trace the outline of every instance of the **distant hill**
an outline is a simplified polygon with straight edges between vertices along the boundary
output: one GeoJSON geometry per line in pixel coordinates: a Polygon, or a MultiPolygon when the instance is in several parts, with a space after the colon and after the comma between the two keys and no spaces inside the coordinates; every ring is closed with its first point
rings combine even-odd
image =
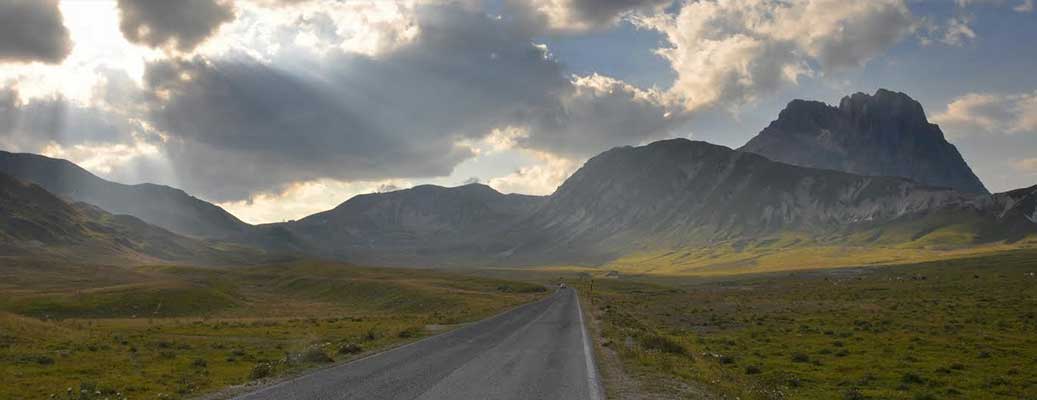
{"type": "Polygon", "coordinates": [[[543,201],[544,197],[500,193],[486,185],[470,184],[452,188],[427,185],[385,193],[364,194],[352,198],[331,210],[312,215],[294,222],[260,226],[261,229],[281,229],[299,239],[310,251],[320,255],[380,265],[410,264],[419,265],[427,261],[455,260],[486,253],[487,236],[509,227],[517,221],[531,214],[543,201]]]}
{"type": "Polygon", "coordinates": [[[814,101],[794,100],[780,113],[778,118],[739,150],[756,153],[776,161],[801,166],[842,171],[863,175],[904,177],[928,185],[953,188],[963,192],[987,194],[987,190],[971,170],[955,147],[945,140],[943,133],[937,125],[929,123],[921,105],[906,94],[880,89],[873,95],[858,93],[843,98],[837,107],[814,101]]]}
{"type": "Polygon", "coordinates": [[[35,184],[22,181],[0,172],[0,252],[5,256],[26,256],[98,262],[194,262],[249,263],[261,256],[260,252],[239,246],[213,243],[185,237],[148,224],[132,216],[111,214],[86,203],[68,203],[35,184]]]}
{"type": "Polygon", "coordinates": [[[36,183],[48,191],[73,202],[83,202],[95,205],[111,213],[132,215],[149,223],[183,235],[216,239],[229,238],[246,234],[250,226],[219,207],[191,196],[181,190],[165,186],[150,184],[126,185],[105,180],[66,160],[55,159],[33,154],[20,154],[0,151],[0,171],[21,180],[36,183]]]}

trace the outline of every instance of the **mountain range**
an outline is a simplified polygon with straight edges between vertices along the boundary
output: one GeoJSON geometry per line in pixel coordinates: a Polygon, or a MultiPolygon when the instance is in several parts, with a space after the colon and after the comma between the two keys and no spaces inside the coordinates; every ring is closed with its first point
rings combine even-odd
{"type": "MultiPolygon", "coordinates": [[[[855,94],[844,98],[839,107],[799,100],[791,101],[774,122],[739,150],[685,139],[665,140],[638,147],[618,147],[591,158],[550,196],[502,194],[485,185],[474,184],[451,188],[427,185],[396,191],[355,196],[333,209],[291,222],[250,226],[217,207],[172,188],[148,184],[128,186],[106,181],[68,162],[35,155],[0,153],[0,171],[39,185],[32,196],[4,198],[6,214],[24,202],[61,211],[43,219],[49,221],[105,221],[130,218],[106,213],[134,215],[133,224],[159,243],[174,243],[212,256],[213,243],[234,242],[268,251],[331,258],[373,265],[427,266],[587,264],[607,263],[630,254],[748,243],[767,243],[791,238],[830,245],[887,246],[950,249],[996,243],[1017,243],[1037,234],[1037,186],[991,195],[936,126],[927,122],[920,105],[902,93],[880,90],[873,95],[855,94]],[[63,198],[43,196],[43,188],[63,198]]],[[[23,222],[7,222],[0,230],[21,242],[91,244],[78,230],[62,225],[55,237],[69,237],[64,241],[43,241],[23,222]]],[[[178,253],[163,254],[110,244],[132,239],[128,233],[95,243],[109,252],[128,252],[161,259],[184,258],[178,253]]]]}
{"type": "Polygon", "coordinates": [[[0,172],[0,250],[5,257],[22,256],[111,263],[192,262],[250,263],[263,257],[261,252],[238,245],[215,243],[182,236],[149,224],[133,216],[111,214],[95,206],[83,202],[69,203],[35,184],[19,180],[0,172]]]}
{"type": "Polygon", "coordinates": [[[71,201],[92,204],[112,213],[132,215],[142,220],[180,234],[197,237],[221,239],[246,234],[250,226],[219,207],[189,195],[181,190],[166,186],[151,184],[126,185],[105,180],[68,161],[34,154],[0,152],[0,171],[19,179],[35,183],[53,194],[71,201]]]}

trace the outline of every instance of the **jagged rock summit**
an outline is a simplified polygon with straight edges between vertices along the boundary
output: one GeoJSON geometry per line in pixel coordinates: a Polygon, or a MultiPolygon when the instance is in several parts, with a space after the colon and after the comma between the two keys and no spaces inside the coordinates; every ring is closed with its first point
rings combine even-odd
{"type": "Polygon", "coordinates": [[[816,101],[792,100],[773,122],[739,150],[759,154],[776,161],[807,167],[836,170],[862,175],[903,177],[928,185],[952,188],[964,192],[985,194],[989,193],[964,160],[954,145],[948,142],[938,126],[929,122],[920,103],[903,93],[880,89],[873,95],[858,93],[844,97],[838,107],[816,101]]]}

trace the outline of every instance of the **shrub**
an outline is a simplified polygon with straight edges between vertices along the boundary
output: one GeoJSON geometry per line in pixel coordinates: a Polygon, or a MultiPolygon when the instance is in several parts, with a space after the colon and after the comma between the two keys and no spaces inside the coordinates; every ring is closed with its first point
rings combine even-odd
{"type": "Polygon", "coordinates": [[[868,398],[858,389],[856,388],[850,388],[843,392],[843,400],[863,400],[868,398]]]}
{"type": "Polygon", "coordinates": [[[901,378],[901,382],[905,384],[920,384],[925,382],[924,378],[917,374],[912,372],[906,372],[901,378]]]}
{"type": "Polygon", "coordinates": [[[747,375],[753,375],[761,373],[762,371],[760,367],[753,365],[748,365],[745,370],[747,375]]]}
{"type": "Polygon", "coordinates": [[[686,349],[679,343],[668,337],[655,334],[649,334],[643,337],[641,342],[643,347],[647,349],[654,350],[666,353],[677,354],[681,355],[686,354],[686,349]]]}
{"type": "Polygon", "coordinates": [[[272,375],[273,371],[273,367],[268,363],[259,363],[253,367],[249,375],[249,380],[256,380],[268,377],[272,375]]]}
{"type": "Polygon", "coordinates": [[[362,352],[363,350],[362,346],[354,343],[343,343],[338,349],[338,354],[356,354],[362,352]]]}
{"type": "Polygon", "coordinates": [[[320,347],[316,346],[311,346],[299,354],[298,358],[300,361],[314,363],[329,363],[335,361],[325,353],[320,347]]]}
{"type": "Polygon", "coordinates": [[[415,327],[410,327],[398,333],[398,338],[411,338],[419,336],[421,332],[421,328],[415,327]]]}

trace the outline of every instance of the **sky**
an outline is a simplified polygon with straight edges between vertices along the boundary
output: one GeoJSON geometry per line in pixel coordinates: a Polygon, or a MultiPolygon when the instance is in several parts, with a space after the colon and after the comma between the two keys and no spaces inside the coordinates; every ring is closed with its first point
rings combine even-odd
{"type": "Polygon", "coordinates": [[[990,190],[1003,191],[1037,184],[1037,6],[1030,0],[612,0],[6,0],[0,2],[0,149],[68,159],[106,179],[131,184],[146,182],[170,185],[221,206],[249,223],[289,221],[331,208],[357,194],[393,190],[423,184],[454,186],[478,181],[506,193],[549,194],[589,157],[616,146],[637,145],[680,136],[737,148],[765,127],[791,99],[813,99],[835,104],[845,95],[884,88],[904,92],[918,100],[990,190]]]}

